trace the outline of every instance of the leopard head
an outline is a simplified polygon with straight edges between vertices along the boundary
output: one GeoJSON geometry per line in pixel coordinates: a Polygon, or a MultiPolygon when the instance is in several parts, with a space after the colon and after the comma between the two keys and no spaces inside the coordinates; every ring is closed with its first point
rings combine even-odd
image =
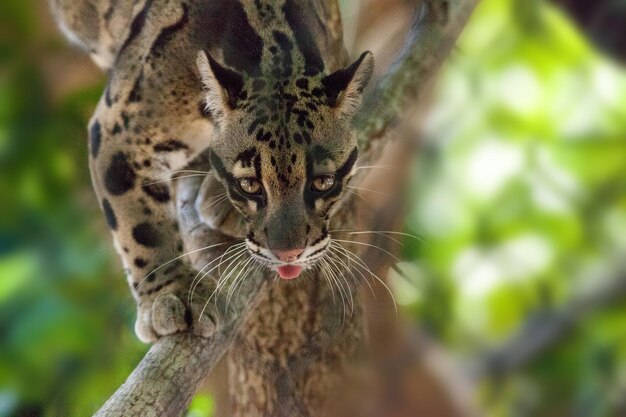
{"type": "Polygon", "coordinates": [[[250,77],[222,65],[205,52],[200,52],[197,61],[205,91],[205,103],[216,124],[210,144],[210,164],[226,191],[228,198],[245,221],[247,249],[256,261],[278,271],[282,279],[294,278],[326,254],[330,241],[329,220],[340,204],[357,159],[356,135],[351,122],[360,106],[363,90],[370,78],[373,66],[373,55],[366,51],[351,65],[330,74],[319,73],[311,75],[282,72],[280,68],[271,68],[259,75],[250,77]]]}

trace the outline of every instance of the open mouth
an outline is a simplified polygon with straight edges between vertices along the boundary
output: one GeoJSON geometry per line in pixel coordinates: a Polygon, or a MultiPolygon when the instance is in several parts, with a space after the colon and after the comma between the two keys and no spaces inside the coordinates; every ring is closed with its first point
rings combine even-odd
{"type": "Polygon", "coordinates": [[[317,247],[307,247],[304,252],[306,256],[301,256],[285,261],[278,260],[268,249],[264,248],[252,241],[246,240],[247,247],[250,254],[256,261],[272,270],[276,271],[281,279],[288,280],[292,280],[297,278],[301,275],[303,270],[308,269],[321,258],[325,255],[329,243],[329,239],[325,239],[324,241],[320,241],[317,247]]]}
{"type": "Polygon", "coordinates": [[[287,264],[288,265],[283,265],[276,268],[281,279],[289,280],[297,278],[301,274],[302,270],[302,266],[287,264]]]}

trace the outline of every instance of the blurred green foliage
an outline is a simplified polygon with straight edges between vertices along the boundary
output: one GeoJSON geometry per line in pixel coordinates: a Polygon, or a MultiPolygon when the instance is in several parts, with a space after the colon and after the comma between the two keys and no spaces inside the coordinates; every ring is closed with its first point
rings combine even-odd
{"type": "Polygon", "coordinates": [[[134,318],[134,308],[117,260],[112,253],[110,239],[91,189],[87,164],[86,123],[103,87],[103,82],[66,94],[57,102],[52,102],[50,87],[45,81],[43,67],[47,58],[68,48],[64,41],[46,30],[51,24],[40,18],[46,2],[24,1],[0,2],[0,345],[0,416],[70,416],[89,415],[124,379],[145,350],[130,331],[134,318]]]}
{"type": "MultiPolygon", "coordinates": [[[[406,255],[413,261],[403,267],[415,294],[408,297],[407,308],[452,351],[471,362],[508,339],[517,331],[564,306],[574,297],[584,297],[611,280],[626,280],[626,72],[598,54],[560,12],[541,1],[485,0],[478,8],[440,78],[433,107],[426,119],[426,137],[416,178],[415,205],[406,227],[425,241],[409,241],[406,255]]],[[[571,325],[573,330],[509,378],[483,381],[487,416],[618,416],[625,412],[626,384],[626,294],[622,294],[620,305],[609,305],[571,325]]],[[[402,284],[406,298],[407,283],[402,284]]]]}
{"type": "MultiPolygon", "coordinates": [[[[442,74],[426,124],[423,149],[415,174],[414,208],[407,218],[407,229],[424,240],[407,239],[402,277],[394,276],[392,282],[402,305],[449,350],[469,363],[507,339],[534,317],[565,304],[572,297],[606,281],[626,276],[623,258],[626,252],[626,73],[595,52],[564,16],[540,0],[483,0],[442,74]]],[[[103,88],[104,78],[56,96],[46,70],[46,59],[71,50],[59,36],[51,36],[49,17],[42,16],[43,2],[27,0],[0,2],[0,416],[89,416],[124,379],[146,350],[133,336],[134,306],[90,186],[85,138],[88,118],[103,88]]],[[[618,416],[626,396],[626,310],[623,302],[601,308],[573,325],[574,330],[512,375],[500,380],[481,380],[483,405],[489,416],[618,416]]],[[[198,395],[190,408],[189,416],[210,415],[213,406],[210,397],[198,395]]]]}

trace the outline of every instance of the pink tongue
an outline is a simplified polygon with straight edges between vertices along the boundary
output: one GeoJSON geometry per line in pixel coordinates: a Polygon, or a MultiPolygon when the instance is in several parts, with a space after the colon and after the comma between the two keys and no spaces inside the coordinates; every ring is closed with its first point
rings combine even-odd
{"type": "Polygon", "coordinates": [[[282,279],[286,279],[287,280],[296,278],[300,275],[302,268],[303,267],[292,265],[285,265],[277,268],[279,274],[282,279]]]}

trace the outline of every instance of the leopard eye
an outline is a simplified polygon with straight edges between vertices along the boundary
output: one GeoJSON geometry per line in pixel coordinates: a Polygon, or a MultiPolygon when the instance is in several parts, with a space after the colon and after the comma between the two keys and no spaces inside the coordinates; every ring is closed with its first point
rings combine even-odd
{"type": "Polygon", "coordinates": [[[250,194],[258,194],[261,190],[261,185],[259,181],[255,178],[251,177],[244,177],[239,180],[239,184],[241,188],[245,193],[250,194]]]}
{"type": "Polygon", "coordinates": [[[313,190],[321,192],[330,190],[334,185],[335,181],[334,175],[320,175],[322,176],[315,177],[312,183],[312,188],[313,190]]]}

